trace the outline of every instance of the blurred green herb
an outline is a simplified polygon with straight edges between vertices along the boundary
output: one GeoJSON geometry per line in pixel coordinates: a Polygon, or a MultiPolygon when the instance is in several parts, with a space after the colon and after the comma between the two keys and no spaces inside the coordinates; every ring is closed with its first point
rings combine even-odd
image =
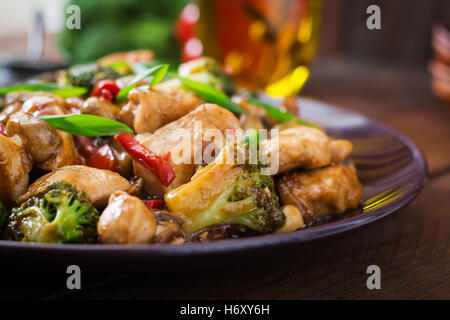
{"type": "Polygon", "coordinates": [[[88,89],[83,87],[63,87],[59,86],[55,83],[26,83],[0,88],[0,94],[3,95],[11,92],[22,91],[42,91],[49,92],[62,97],[65,98],[81,96],[87,93],[88,89]]]}
{"type": "Polygon", "coordinates": [[[126,74],[126,70],[128,70],[132,68],[132,67],[129,62],[125,61],[114,61],[112,62],[111,62],[106,65],[122,75],[126,74]]]}
{"type": "Polygon", "coordinates": [[[175,39],[173,31],[173,25],[182,8],[192,0],[166,0],[162,1],[150,0],[68,0],[66,6],[76,5],[80,8],[82,15],[82,28],[78,30],[70,30],[66,28],[62,32],[60,40],[61,46],[70,64],[92,61],[112,52],[140,49],[152,49],[158,57],[180,59],[179,45],[175,39]]]}

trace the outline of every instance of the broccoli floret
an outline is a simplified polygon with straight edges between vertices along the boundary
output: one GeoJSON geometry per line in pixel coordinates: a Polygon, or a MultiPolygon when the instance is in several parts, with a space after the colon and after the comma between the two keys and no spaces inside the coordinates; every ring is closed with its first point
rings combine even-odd
{"type": "Polygon", "coordinates": [[[63,181],[56,181],[38,190],[24,203],[19,207],[13,208],[11,214],[7,228],[6,233],[7,238],[18,241],[31,242],[60,243],[94,243],[97,239],[97,223],[99,218],[99,214],[86,194],[75,187],[75,186],[63,181]]]}
{"type": "Polygon", "coordinates": [[[226,146],[213,162],[196,172],[191,181],[169,192],[165,196],[166,203],[170,211],[183,213],[186,218],[183,229],[189,236],[202,229],[227,224],[236,224],[245,226],[260,233],[271,233],[283,225],[285,217],[280,208],[277,194],[274,189],[274,182],[271,176],[261,174],[261,164],[249,164],[247,158],[244,164],[226,163],[227,155],[231,150],[235,156],[243,149],[248,150],[245,146],[235,143],[226,146]]]}
{"type": "Polygon", "coordinates": [[[230,76],[223,71],[219,63],[215,60],[208,57],[204,57],[181,64],[178,70],[179,74],[184,77],[190,78],[197,81],[211,85],[222,91],[230,96],[236,92],[236,88],[233,81],[230,76]]]}
{"type": "Polygon", "coordinates": [[[94,86],[96,82],[105,79],[116,79],[121,76],[118,72],[111,67],[107,66],[101,66],[96,63],[91,63],[93,64],[79,65],[75,66],[61,72],[58,77],[57,81],[59,85],[64,86],[77,86],[88,87],[90,88],[94,86]]]}

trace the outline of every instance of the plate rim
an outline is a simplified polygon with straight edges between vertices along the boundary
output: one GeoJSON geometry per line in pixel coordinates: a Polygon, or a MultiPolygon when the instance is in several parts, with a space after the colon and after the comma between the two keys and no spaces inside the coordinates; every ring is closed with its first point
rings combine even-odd
{"type": "Polygon", "coordinates": [[[299,97],[298,100],[308,100],[339,111],[359,116],[370,122],[382,130],[393,136],[405,144],[412,153],[413,161],[417,161],[418,165],[417,175],[418,179],[414,181],[413,185],[400,197],[391,202],[389,208],[380,207],[370,212],[340,220],[287,233],[262,235],[236,239],[227,239],[218,241],[201,243],[187,243],[179,246],[166,244],[121,245],[117,244],[59,244],[27,243],[5,240],[0,240],[0,252],[28,251],[52,253],[87,253],[101,256],[131,253],[159,258],[164,256],[173,257],[215,255],[227,253],[236,253],[249,250],[275,249],[281,247],[293,245],[299,245],[345,233],[371,224],[395,212],[409,204],[420,192],[427,180],[428,170],[426,159],[418,146],[409,138],[402,133],[385,124],[354,111],[349,110],[337,105],[308,97],[299,97]]]}

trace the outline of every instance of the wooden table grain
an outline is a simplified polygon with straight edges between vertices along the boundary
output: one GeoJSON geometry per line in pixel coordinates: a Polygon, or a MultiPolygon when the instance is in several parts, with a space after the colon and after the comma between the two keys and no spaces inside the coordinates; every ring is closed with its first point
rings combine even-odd
{"type": "Polygon", "coordinates": [[[36,270],[9,272],[10,276],[2,282],[0,298],[11,298],[77,299],[81,298],[106,299],[310,299],[450,299],[450,107],[433,96],[429,88],[429,77],[424,68],[414,68],[381,62],[346,60],[320,60],[313,65],[311,78],[303,94],[356,111],[385,123],[402,132],[416,142],[426,156],[429,168],[429,178],[419,197],[402,210],[371,226],[347,235],[321,243],[313,243],[308,247],[281,258],[258,265],[242,265],[236,260],[218,269],[194,272],[183,272],[181,265],[179,272],[126,274],[92,273],[83,269],[82,290],[67,291],[65,270],[46,272],[36,270]],[[366,270],[369,265],[378,265],[381,269],[381,290],[368,290],[366,286],[367,275],[366,270]]]}

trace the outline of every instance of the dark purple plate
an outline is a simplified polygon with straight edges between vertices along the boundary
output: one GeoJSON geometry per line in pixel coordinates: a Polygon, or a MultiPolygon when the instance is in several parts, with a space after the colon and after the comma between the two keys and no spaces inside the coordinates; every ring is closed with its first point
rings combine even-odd
{"type": "Polygon", "coordinates": [[[162,245],[70,245],[34,244],[5,241],[0,241],[0,255],[8,264],[50,267],[75,264],[93,269],[108,270],[155,270],[182,269],[234,264],[234,261],[256,261],[259,257],[278,254],[318,240],[326,240],[330,237],[361,227],[387,216],[407,204],[417,196],[426,179],[427,168],[424,158],[418,148],[406,137],[395,131],[358,114],[340,109],[330,105],[310,99],[300,99],[302,116],[323,125],[331,136],[352,140],[355,148],[352,158],[357,168],[359,177],[363,185],[364,191],[361,208],[344,214],[337,220],[290,233],[266,235],[234,240],[225,240],[208,243],[195,243],[178,246],[162,245]]]}

